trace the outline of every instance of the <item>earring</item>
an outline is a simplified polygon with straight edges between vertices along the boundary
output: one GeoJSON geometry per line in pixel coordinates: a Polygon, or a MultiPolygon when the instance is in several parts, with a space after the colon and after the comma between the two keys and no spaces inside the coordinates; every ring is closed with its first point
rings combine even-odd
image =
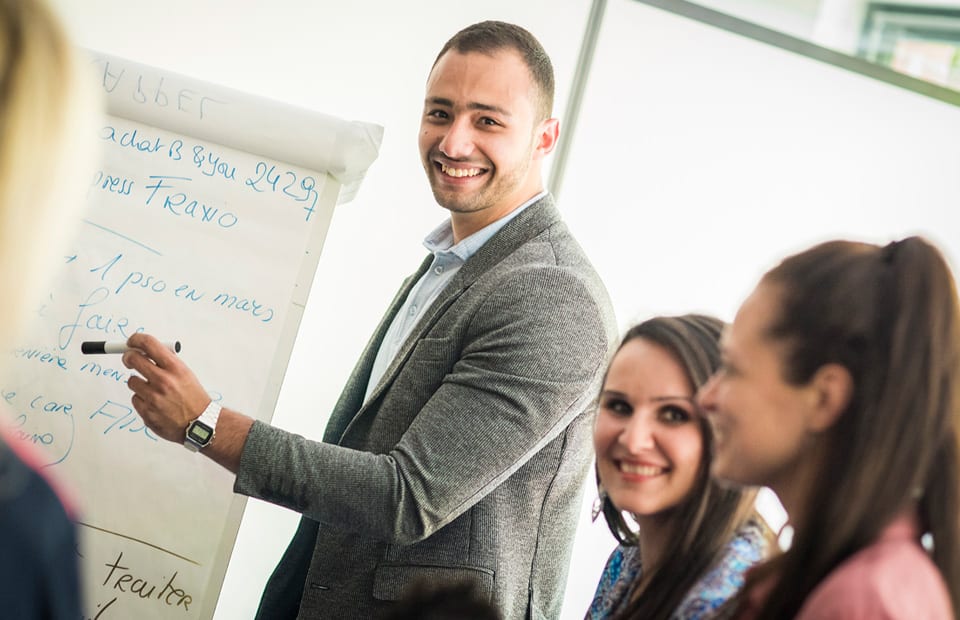
{"type": "Polygon", "coordinates": [[[594,500],[591,511],[591,521],[595,522],[601,513],[608,498],[608,495],[602,485],[603,484],[598,484],[598,497],[594,500]]]}

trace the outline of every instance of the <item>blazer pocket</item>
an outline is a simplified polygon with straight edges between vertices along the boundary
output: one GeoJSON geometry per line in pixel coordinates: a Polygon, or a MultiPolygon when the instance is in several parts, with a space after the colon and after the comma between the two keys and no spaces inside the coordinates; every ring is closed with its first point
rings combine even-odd
{"type": "Polygon", "coordinates": [[[480,567],[460,566],[452,567],[417,565],[381,565],[376,568],[374,576],[373,595],[375,599],[386,601],[398,601],[413,586],[417,584],[429,586],[435,586],[439,584],[456,584],[467,582],[473,583],[477,596],[487,601],[491,600],[494,586],[494,572],[480,567]]]}

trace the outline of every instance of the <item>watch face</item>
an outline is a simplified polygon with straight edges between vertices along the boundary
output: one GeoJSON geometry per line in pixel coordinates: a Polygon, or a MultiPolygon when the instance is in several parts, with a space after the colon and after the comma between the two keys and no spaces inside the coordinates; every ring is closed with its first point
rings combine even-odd
{"type": "Polygon", "coordinates": [[[187,428],[187,438],[200,446],[206,446],[212,438],[214,430],[207,425],[199,421],[195,421],[187,428]]]}

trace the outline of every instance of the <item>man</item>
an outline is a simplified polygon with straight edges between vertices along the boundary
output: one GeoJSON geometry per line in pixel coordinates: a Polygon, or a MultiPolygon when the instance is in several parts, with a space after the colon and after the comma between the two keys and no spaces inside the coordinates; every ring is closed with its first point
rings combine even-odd
{"type": "Polygon", "coordinates": [[[127,342],[147,355],[128,351],[123,362],[144,378],[130,377],[133,405],[153,431],[167,440],[197,444],[211,458],[237,474],[235,491],[291,508],[304,514],[297,532],[266,587],[258,613],[260,618],[369,618],[385,611],[411,584],[469,582],[508,619],[558,616],[583,483],[590,465],[591,404],[616,337],[612,311],[601,282],[562,222],[542,184],[541,166],[558,139],[558,121],[551,117],[554,72],[543,48],[527,31],[507,23],[485,22],[463,29],[442,48],[427,81],[419,149],[435,198],[451,217],[425,240],[431,254],[402,288],[369,342],[332,413],[322,442],[309,441],[214,404],[189,370],[151,336],[135,335],[127,342]],[[206,442],[211,427],[216,440],[206,442]]]}

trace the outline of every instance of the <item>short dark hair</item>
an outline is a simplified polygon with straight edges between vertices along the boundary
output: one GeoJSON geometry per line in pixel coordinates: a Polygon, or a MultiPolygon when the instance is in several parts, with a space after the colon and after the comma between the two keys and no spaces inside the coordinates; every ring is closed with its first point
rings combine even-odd
{"type": "Polygon", "coordinates": [[[440,51],[434,62],[434,67],[445,54],[452,49],[462,54],[477,52],[489,55],[503,49],[511,49],[517,51],[528,68],[539,93],[538,110],[542,120],[552,116],[555,86],[554,72],[550,58],[538,40],[527,30],[517,25],[498,21],[483,21],[464,28],[450,38],[440,51]]]}

